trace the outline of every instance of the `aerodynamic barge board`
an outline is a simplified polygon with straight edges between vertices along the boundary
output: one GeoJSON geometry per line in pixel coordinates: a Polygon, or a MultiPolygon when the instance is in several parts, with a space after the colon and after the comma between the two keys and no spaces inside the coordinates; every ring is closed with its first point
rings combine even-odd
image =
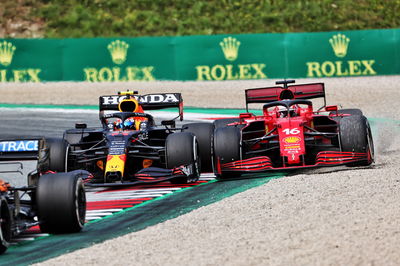
{"type": "Polygon", "coordinates": [[[149,226],[157,224],[189,212],[251,188],[264,184],[270,180],[284,176],[282,173],[271,173],[254,178],[245,178],[220,182],[206,180],[201,184],[186,188],[181,188],[172,193],[162,193],[164,188],[160,185],[158,192],[154,191],[155,198],[143,194],[145,189],[140,188],[128,189],[105,191],[88,192],[89,204],[89,217],[106,215],[104,219],[95,219],[86,225],[81,233],[62,235],[53,235],[39,238],[34,241],[24,242],[10,248],[5,254],[1,256],[0,265],[26,265],[45,260],[113,238],[132,232],[142,230],[149,226]],[[123,194],[126,198],[114,198],[123,194]],[[152,200],[146,200],[146,198],[152,198],[152,200]],[[117,195],[112,193],[122,193],[117,195]]]}

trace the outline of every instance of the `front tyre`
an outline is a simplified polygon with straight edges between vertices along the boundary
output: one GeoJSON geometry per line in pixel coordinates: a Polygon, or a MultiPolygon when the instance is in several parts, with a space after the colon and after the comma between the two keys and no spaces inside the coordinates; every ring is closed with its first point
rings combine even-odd
{"type": "Polygon", "coordinates": [[[42,232],[52,233],[54,234],[79,232],[83,227],[85,222],[86,208],[86,199],[83,179],[88,177],[89,173],[87,171],[78,170],[70,172],[51,174],[46,174],[40,177],[36,194],[39,224],[42,232]]]}
{"type": "Polygon", "coordinates": [[[12,232],[11,231],[11,226],[12,222],[10,210],[7,201],[5,197],[1,197],[0,200],[0,255],[4,253],[7,249],[10,243],[11,239],[12,232]]]}
{"type": "Polygon", "coordinates": [[[183,132],[190,132],[195,135],[198,142],[199,150],[201,161],[201,172],[212,172],[212,141],[214,129],[214,125],[211,123],[191,123],[183,125],[183,132]]]}
{"type": "Polygon", "coordinates": [[[201,167],[200,162],[199,151],[196,137],[192,133],[188,132],[179,132],[168,135],[166,142],[166,164],[167,168],[171,169],[182,166],[187,166],[191,169],[191,173],[188,174],[188,176],[179,177],[171,180],[171,183],[178,184],[183,184],[197,181],[200,175],[200,171],[201,167]]]}
{"type": "Polygon", "coordinates": [[[350,166],[366,166],[371,164],[374,160],[374,149],[373,140],[369,123],[365,116],[357,115],[352,115],[347,117],[343,117],[340,121],[339,128],[340,126],[340,139],[342,151],[347,152],[367,153],[368,155],[367,160],[359,162],[347,164],[350,166]]]}
{"type": "Polygon", "coordinates": [[[235,127],[224,127],[215,129],[214,138],[214,153],[215,167],[214,172],[218,179],[231,177],[235,177],[240,176],[240,173],[236,173],[232,172],[228,174],[223,172],[219,173],[217,168],[222,164],[231,162],[239,160],[242,158],[241,149],[241,132],[239,128],[235,127]]]}

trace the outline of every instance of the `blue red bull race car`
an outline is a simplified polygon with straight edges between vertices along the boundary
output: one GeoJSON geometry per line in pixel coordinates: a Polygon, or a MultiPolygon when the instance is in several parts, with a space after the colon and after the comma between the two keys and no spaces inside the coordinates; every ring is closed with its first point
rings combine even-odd
{"type": "Polygon", "coordinates": [[[295,82],[293,79],[275,82],[280,86],[250,89],[245,90],[247,112],[240,114],[238,118],[228,118],[214,121],[215,129],[213,143],[214,171],[217,177],[222,178],[237,176],[244,173],[257,173],[272,170],[286,170],[315,167],[340,165],[355,166],[370,165],[374,160],[374,149],[371,131],[368,120],[359,109],[340,109],[336,106],[327,106],[326,103],[324,83],[297,84],[289,85],[295,82]],[[262,104],[262,115],[254,115],[248,111],[248,105],[255,103],[262,104]],[[312,99],[323,98],[323,106],[317,110],[314,110],[312,99]]]}
{"type": "Polygon", "coordinates": [[[87,128],[85,124],[79,123],[72,129],[66,131],[63,138],[53,145],[51,151],[51,158],[54,163],[53,171],[70,171],[78,169],[84,169],[92,173],[92,177],[86,181],[87,186],[130,186],[138,184],[147,184],[168,181],[175,183],[191,183],[197,181],[202,169],[211,169],[211,138],[213,131],[213,123],[190,123],[177,128],[175,119],[183,120],[183,101],[180,93],[166,93],[139,95],[134,91],[121,92],[117,95],[107,95],[99,97],[99,116],[102,127],[98,128],[87,128]],[[145,111],[150,110],[156,110],[165,108],[179,108],[179,115],[170,120],[163,120],[158,126],[153,116],[145,111]]]}

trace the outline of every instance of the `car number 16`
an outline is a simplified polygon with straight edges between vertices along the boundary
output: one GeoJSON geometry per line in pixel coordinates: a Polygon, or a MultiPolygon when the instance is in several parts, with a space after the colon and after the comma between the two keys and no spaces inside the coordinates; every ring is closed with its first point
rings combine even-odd
{"type": "Polygon", "coordinates": [[[287,135],[295,135],[300,133],[300,130],[298,128],[294,128],[290,129],[289,128],[281,130],[287,135]]]}

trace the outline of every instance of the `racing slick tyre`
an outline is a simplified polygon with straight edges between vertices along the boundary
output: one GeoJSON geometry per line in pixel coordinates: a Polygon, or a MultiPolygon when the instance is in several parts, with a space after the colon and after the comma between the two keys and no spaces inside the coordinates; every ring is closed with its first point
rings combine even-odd
{"type": "Polygon", "coordinates": [[[352,115],[347,117],[343,117],[340,121],[339,128],[340,126],[340,139],[341,147],[342,151],[347,152],[368,153],[368,159],[364,161],[357,162],[346,164],[349,166],[363,166],[370,165],[374,160],[374,149],[373,140],[371,132],[370,126],[366,117],[359,115],[352,115]]]}
{"type": "MultiPolygon", "coordinates": [[[[357,115],[361,115],[359,116],[363,115],[362,111],[359,109],[358,109],[352,108],[354,109],[341,109],[337,111],[338,114],[342,114],[357,115]]],[[[331,114],[336,114],[336,112],[331,112],[331,114]]]]}
{"type": "Polygon", "coordinates": [[[167,168],[172,169],[176,167],[185,166],[191,168],[187,176],[176,178],[171,180],[171,183],[176,184],[183,184],[197,181],[200,175],[200,169],[201,167],[200,162],[198,145],[196,137],[193,133],[187,132],[179,132],[168,135],[166,142],[166,164],[167,168]]]}
{"type": "Polygon", "coordinates": [[[7,249],[11,240],[11,234],[12,236],[11,227],[12,222],[10,210],[6,199],[2,196],[0,199],[0,254],[3,254],[7,249]]]}
{"type": "Polygon", "coordinates": [[[218,119],[213,122],[214,126],[215,130],[216,129],[227,126],[227,125],[232,123],[239,122],[239,118],[225,118],[223,119],[218,119]]]}
{"type": "Polygon", "coordinates": [[[241,159],[241,132],[239,128],[235,127],[222,127],[216,129],[214,135],[214,158],[215,162],[214,165],[215,167],[214,172],[218,179],[230,177],[236,177],[240,176],[240,173],[233,173],[225,174],[222,172],[218,174],[218,169],[222,164],[231,162],[236,161],[241,159]]]}
{"type": "Polygon", "coordinates": [[[338,113],[341,114],[359,115],[361,115],[359,116],[363,115],[362,111],[360,109],[356,109],[355,108],[351,109],[344,109],[338,110],[338,113]]]}
{"type": "Polygon", "coordinates": [[[67,147],[67,143],[64,139],[58,138],[47,138],[46,142],[49,148],[49,170],[59,172],[65,172],[66,170],[66,159],[67,147]]]}
{"type": "Polygon", "coordinates": [[[190,132],[195,135],[198,142],[200,158],[201,162],[201,172],[212,172],[212,141],[214,129],[214,125],[211,123],[191,123],[183,125],[183,132],[190,132]]]}
{"type": "Polygon", "coordinates": [[[62,173],[46,174],[40,177],[39,180],[36,196],[38,212],[39,225],[42,232],[55,234],[79,232],[84,226],[86,211],[86,199],[83,179],[89,177],[89,172],[81,170],[77,170],[75,171],[62,173]]]}

